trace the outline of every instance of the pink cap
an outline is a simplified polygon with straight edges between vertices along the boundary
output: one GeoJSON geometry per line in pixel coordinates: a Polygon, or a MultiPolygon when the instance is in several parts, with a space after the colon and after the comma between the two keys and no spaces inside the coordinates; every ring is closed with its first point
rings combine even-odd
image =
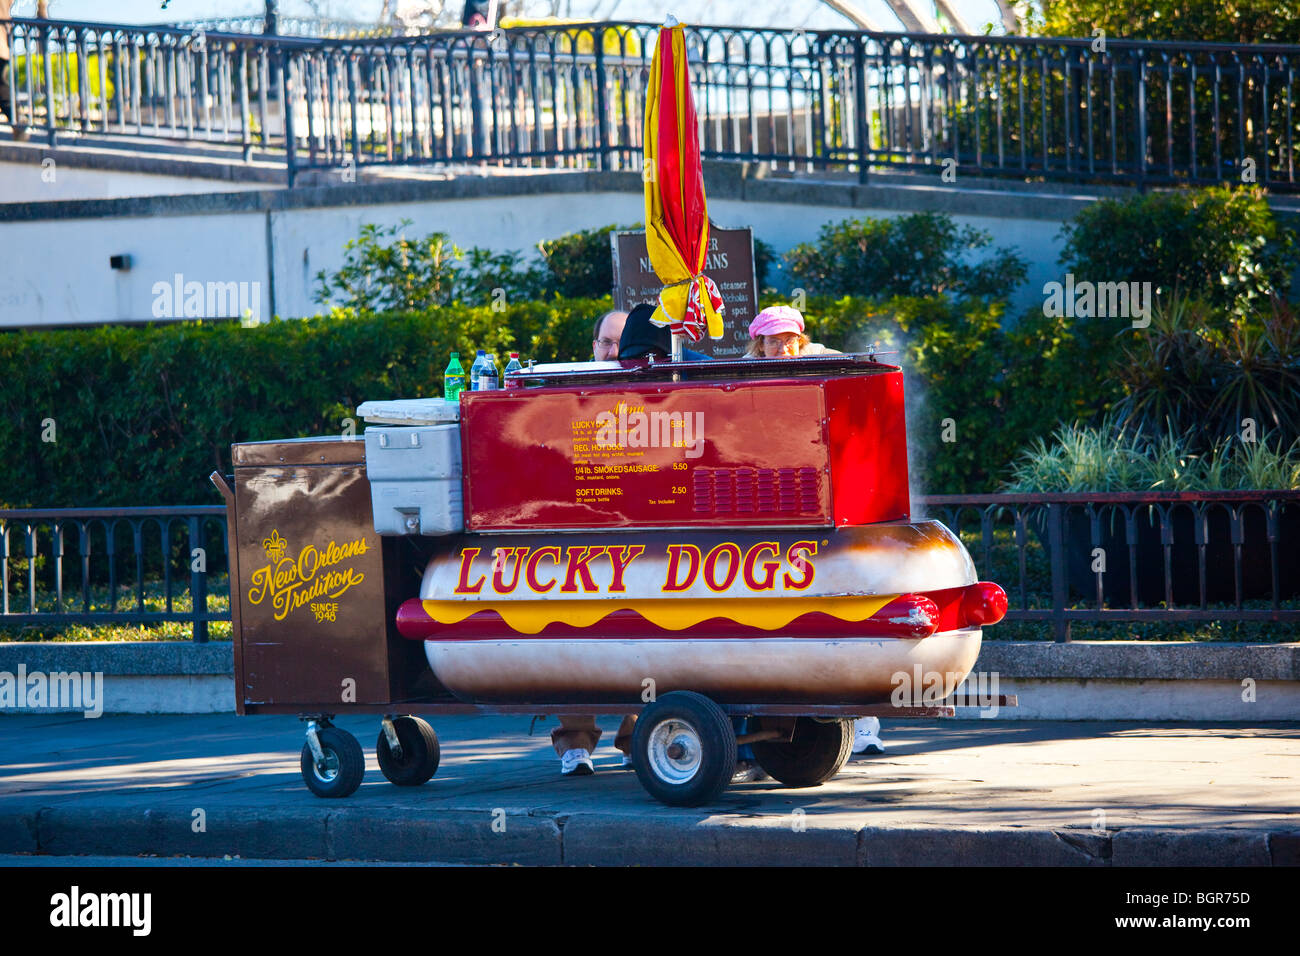
{"type": "Polygon", "coordinates": [[[749,336],[754,339],[761,335],[770,335],[785,332],[803,333],[805,326],[803,317],[797,309],[789,306],[772,306],[761,311],[749,324],[749,336]]]}

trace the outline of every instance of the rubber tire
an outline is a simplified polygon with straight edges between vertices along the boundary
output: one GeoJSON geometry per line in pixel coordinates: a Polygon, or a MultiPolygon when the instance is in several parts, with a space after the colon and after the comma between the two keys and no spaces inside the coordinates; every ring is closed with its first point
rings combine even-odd
{"type": "Polygon", "coordinates": [[[393,718],[393,724],[404,755],[400,761],[393,757],[387,737],[381,728],[376,746],[376,754],[379,766],[385,777],[393,784],[399,786],[421,786],[435,775],[440,761],[440,748],[436,733],[428,722],[418,717],[406,715],[393,718]]]}
{"type": "Polygon", "coordinates": [[[730,783],[735,771],[737,744],[731,721],[718,704],[702,694],[686,691],[675,691],[664,695],[645,707],[637,721],[631,744],[635,772],[644,789],[657,800],[672,806],[694,807],[715,801],[730,783]],[[699,766],[690,780],[680,784],[664,780],[655,774],[648,754],[653,728],[669,718],[690,724],[700,741],[701,758],[699,766]]]}
{"type": "Polygon", "coordinates": [[[326,798],[345,798],[355,793],[363,779],[365,767],[364,753],[357,739],[349,733],[333,726],[318,728],[317,732],[320,745],[326,755],[335,754],[338,760],[338,771],[332,780],[327,781],[318,776],[309,744],[304,743],[301,760],[301,772],[306,785],[316,796],[326,798]]]}
{"type": "MultiPolygon", "coordinates": [[[[752,742],[751,746],[760,767],[776,780],[790,787],[810,787],[820,785],[838,773],[850,755],[854,738],[854,722],[850,718],[827,722],[815,720],[810,717],[802,716],[797,718],[791,742],[769,740],[752,742]]],[[[751,731],[762,730],[762,717],[751,720],[751,731]]]]}

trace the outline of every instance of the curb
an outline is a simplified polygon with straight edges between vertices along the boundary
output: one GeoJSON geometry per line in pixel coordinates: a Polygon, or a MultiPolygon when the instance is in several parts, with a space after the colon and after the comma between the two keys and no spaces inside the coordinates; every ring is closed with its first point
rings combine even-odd
{"type": "Polygon", "coordinates": [[[651,817],[589,813],[553,815],[516,808],[428,812],[403,808],[385,808],[381,815],[366,809],[307,807],[282,809],[223,807],[206,814],[200,831],[193,809],[53,808],[32,806],[0,814],[0,854],[221,857],[540,865],[609,866],[645,865],[714,866],[1291,866],[1300,865],[1300,831],[1132,827],[1099,833],[1084,829],[859,828],[817,825],[815,814],[797,821],[785,815],[767,820],[709,815],[651,817]]]}

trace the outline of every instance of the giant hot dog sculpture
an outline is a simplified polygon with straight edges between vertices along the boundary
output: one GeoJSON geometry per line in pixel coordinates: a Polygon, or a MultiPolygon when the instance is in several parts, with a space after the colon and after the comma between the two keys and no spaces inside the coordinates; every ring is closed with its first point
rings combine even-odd
{"type": "Polygon", "coordinates": [[[936,521],[909,522],[901,372],[893,366],[849,359],[783,366],[800,374],[778,378],[727,377],[758,372],[758,364],[719,363],[688,381],[627,384],[616,374],[585,379],[461,396],[460,446],[464,469],[464,533],[441,539],[426,567],[419,595],[401,604],[396,624],[403,637],[422,641],[434,675],[458,698],[475,702],[627,703],[641,700],[644,691],[693,690],[725,703],[862,704],[889,702],[898,674],[943,674],[942,698],[954,690],[975,664],[983,627],[1002,618],[1007,600],[998,585],[978,581],[971,558],[957,537],[936,521]]]}

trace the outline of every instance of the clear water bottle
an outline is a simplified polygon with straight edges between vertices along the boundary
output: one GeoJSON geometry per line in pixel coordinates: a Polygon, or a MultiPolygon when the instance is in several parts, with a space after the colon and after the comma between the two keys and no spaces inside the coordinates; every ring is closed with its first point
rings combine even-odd
{"type": "Polygon", "coordinates": [[[471,391],[476,391],[481,389],[480,378],[481,373],[486,360],[485,350],[478,348],[476,357],[471,367],[469,379],[469,387],[471,391]]]}
{"type": "Polygon", "coordinates": [[[505,388],[518,387],[510,382],[510,377],[513,373],[522,371],[522,366],[519,360],[519,352],[509,352],[510,360],[504,371],[505,388]]]}
{"type": "Polygon", "coordinates": [[[444,374],[444,400],[451,402],[458,402],[460,393],[464,390],[466,378],[464,370],[459,361],[459,352],[453,351],[448,365],[444,374]]]}
{"type": "Polygon", "coordinates": [[[500,374],[495,361],[495,356],[491,354],[486,354],[478,374],[477,383],[478,390],[496,390],[500,388],[500,374]]]}

